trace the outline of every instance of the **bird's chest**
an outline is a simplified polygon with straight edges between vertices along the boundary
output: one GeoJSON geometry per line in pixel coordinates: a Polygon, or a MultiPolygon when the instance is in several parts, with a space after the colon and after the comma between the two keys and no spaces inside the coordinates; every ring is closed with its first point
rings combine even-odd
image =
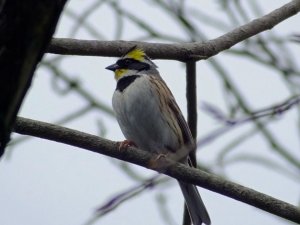
{"type": "Polygon", "coordinates": [[[120,125],[123,131],[122,126],[127,128],[127,130],[133,129],[137,126],[143,127],[147,127],[150,115],[154,113],[155,109],[157,106],[152,92],[147,81],[142,78],[137,78],[125,88],[121,90],[116,89],[116,90],[113,96],[113,107],[116,113],[117,118],[120,125]]]}
{"type": "Polygon", "coordinates": [[[167,146],[172,146],[174,149],[177,145],[176,136],[172,130],[170,130],[166,119],[163,115],[162,110],[161,103],[158,95],[153,88],[147,78],[139,78],[129,85],[122,91],[116,90],[113,97],[113,105],[119,125],[125,137],[130,140],[135,142],[137,146],[145,150],[160,152],[167,146]]]}

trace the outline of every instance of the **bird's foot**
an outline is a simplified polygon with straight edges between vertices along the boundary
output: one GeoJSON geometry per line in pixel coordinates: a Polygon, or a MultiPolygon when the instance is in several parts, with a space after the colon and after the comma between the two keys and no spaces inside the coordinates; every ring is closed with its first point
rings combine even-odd
{"type": "Polygon", "coordinates": [[[150,160],[149,165],[149,167],[154,169],[162,171],[166,166],[167,159],[168,155],[167,157],[168,154],[164,154],[160,153],[162,154],[158,154],[154,159],[150,160]]]}
{"type": "Polygon", "coordinates": [[[129,140],[125,140],[119,143],[119,149],[120,151],[125,150],[129,147],[134,146],[132,147],[137,147],[137,145],[132,141],[129,140]]]}

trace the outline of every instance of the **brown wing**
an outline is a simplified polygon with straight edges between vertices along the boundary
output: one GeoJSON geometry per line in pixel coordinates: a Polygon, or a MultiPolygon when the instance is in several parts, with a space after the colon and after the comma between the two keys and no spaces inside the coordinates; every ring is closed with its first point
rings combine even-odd
{"type": "Polygon", "coordinates": [[[183,143],[186,144],[194,143],[193,142],[193,138],[191,134],[190,130],[187,123],[184,118],[173,96],[169,100],[169,104],[168,104],[170,108],[174,114],[181,129],[183,139],[183,143]]]}
{"type": "Polygon", "coordinates": [[[182,139],[183,145],[193,145],[194,141],[191,133],[187,123],[184,118],[179,107],[178,106],[173,95],[170,90],[162,79],[158,77],[150,76],[150,81],[156,86],[161,98],[163,99],[163,104],[167,104],[169,109],[168,111],[171,115],[178,125],[180,129],[182,135],[182,139]]]}

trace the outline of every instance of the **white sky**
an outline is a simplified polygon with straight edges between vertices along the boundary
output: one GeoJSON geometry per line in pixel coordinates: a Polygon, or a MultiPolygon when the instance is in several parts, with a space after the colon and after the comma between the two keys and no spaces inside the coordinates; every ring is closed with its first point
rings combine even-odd
{"type": "MultiPolygon", "coordinates": [[[[111,197],[138,183],[121,170],[119,161],[61,144],[33,138],[15,147],[1,160],[0,167],[0,224],[7,225],[29,224],[34,225],[82,225],[92,216],[95,209],[111,197]]],[[[280,76],[272,70],[244,59],[231,56],[222,53],[215,57],[226,67],[235,83],[253,108],[258,109],[286,99],[289,93],[280,76]]],[[[166,206],[177,225],[181,223],[183,198],[177,185],[162,185],[123,204],[114,211],[100,219],[96,224],[141,224],[145,225],[156,224],[165,224],[157,207],[157,197],[163,194],[166,198],[166,206]]],[[[77,94],[73,92],[64,96],[55,95],[51,86],[52,76],[46,68],[40,68],[35,75],[32,87],[23,105],[20,115],[29,118],[50,122],[56,121],[64,116],[85,105],[85,101],[77,94]]],[[[223,171],[232,180],[244,185],[295,205],[299,203],[299,183],[275,171],[250,163],[243,162],[234,164],[223,171]]],[[[79,79],[84,87],[100,100],[111,106],[111,99],[115,86],[113,74],[103,68],[114,62],[115,58],[69,56],[62,61],[61,68],[74,79],[79,79]]],[[[200,189],[203,198],[211,217],[213,225],[230,224],[241,224],[245,225],[262,224],[284,225],[288,222],[252,207],[204,189],[200,189]]],[[[197,76],[198,96],[199,103],[205,101],[226,110],[221,87],[222,83],[206,61],[202,61],[197,64],[198,72],[197,76]]],[[[152,23],[155,27],[159,26],[162,32],[184,38],[184,34],[163,11],[144,1],[126,1],[126,7],[137,15],[152,23]]],[[[106,138],[113,140],[124,140],[123,136],[115,120],[103,113],[95,110],[65,126],[96,135],[99,131],[97,121],[104,123],[107,130],[106,138]]],[[[173,92],[185,116],[185,85],[184,68],[181,63],[162,60],[155,60],[162,75],[173,92]]],[[[269,127],[274,135],[292,152],[299,157],[299,139],[295,126],[297,115],[295,110],[291,110],[269,127]]],[[[251,129],[251,125],[246,125],[226,135],[217,141],[203,148],[199,153],[199,161],[208,164],[215,163],[216,156],[223,146],[243,132],[251,129]]],[[[261,155],[277,161],[282,165],[287,164],[275,154],[261,136],[256,135],[237,148],[232,155],[242,152],[261,155]]],[[[109,40],[115,31],[114,13],[104,5],[88,19],[109,40]]],[[[198,133],[200,138],[221,125],[199,109],[198,133]]],[[[300,19],[299,15],[286,21],[275,28],[275,32],[285,36],[298,32],[300,19]]],[[[187,1],[194,7],[205,8],[205,12],[225,19],[215,1],[187,1]]],[[[75,21],[64,15],[60,22],[56,37],[67,37],[75,21]]],[[[126,22],[122,39],[129,40],[141,36],[139,29],[126,22]]],[[[68,8],[78,13],[88,6],[91,1],[69,1],[68,8]]],[[[263,10],[267,13],[289,1],[264,1],[263,10]]],[[[209,38],[218,37],[222,32],[207,26],[202,28],[209,38]]],[[[81,29],[76,37],[80,39],[92,39],[85,29],[81,29]]],[[[132,166],[141,176],[155,174],[143,168],[132,166]]],[[[293,44],[293,52],[299,56],[300,47],[293,44]]],[[[58,84],[63,87],[63,83],[58,84]]]]}

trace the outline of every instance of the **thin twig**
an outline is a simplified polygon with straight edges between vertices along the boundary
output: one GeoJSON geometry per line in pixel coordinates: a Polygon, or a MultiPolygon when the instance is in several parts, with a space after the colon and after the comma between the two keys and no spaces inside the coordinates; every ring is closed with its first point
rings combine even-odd
{"type": "Polygon", "coordinates": [[[53,72],[54,75],[58,77],[69,85],[69,89],[75,90],[77,94],[78,94],[86,100],[94,107],[97,108],[108,115],[112,117],[114,117],[114,113],[110,106],[109,106],[103,102],[100,101],[96,98],[87,90],[82,87],[79,82],[73,79],[62,73],[58,67],[53,64],[48,62],[49,61],[44,61],[43,64],[44,65],[53,72]]]}

